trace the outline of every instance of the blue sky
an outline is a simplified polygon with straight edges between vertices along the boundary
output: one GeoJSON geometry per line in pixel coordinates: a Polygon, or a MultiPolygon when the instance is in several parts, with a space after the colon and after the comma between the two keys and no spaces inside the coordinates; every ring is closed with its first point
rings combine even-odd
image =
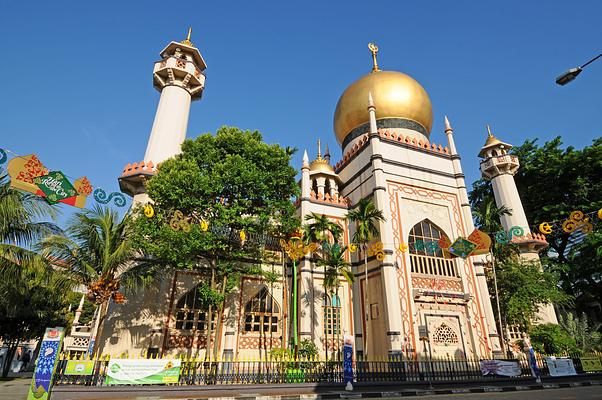
{"type": "Polygon", "coordinates": [[[86,174],[93,184],[118,191],[117,179],[125,163],[142,160],[159,97],[152,85],[152,66],[162,48],[172,40],[183,40],[189,25],[193,27],[192,39],[208,62],[206,89],[202,100],[192,105],[187,137],[215,131],[221,124],[261,130],[266,141],[299,148],[293,164],[299,168],[305,147],[313,158],[318,137],[330,145],[335,162],[341,154],[332,131],[332,118],[338,97],[349,84],[370,71],[371,63],[367,42],[378,43],[380,68],[405,72],[419,81],[429,93],[433,104],[434,120],[431,141],[444,144],[443,115],[451,119],[468,184],[479,177],[477,154],[485,139],[485,123],[490,123],[495,134],[507,143],[518,144],[531,137],[544,141],[561,134],[566,145],[582,147],[601,135],[602,59],[592,64],[573,82],[562,88],[553,79],[565,70],[582,64],[602,50],[601,1],[427,1],[345,1],[299,2],[239,1],[169,3],[150,1],[4,2],[0,7],[0,33],[2,48],[0,107],[0,146],[22,154],[36,153],[50,170],[61,170],[73,178],[86,174]]]}

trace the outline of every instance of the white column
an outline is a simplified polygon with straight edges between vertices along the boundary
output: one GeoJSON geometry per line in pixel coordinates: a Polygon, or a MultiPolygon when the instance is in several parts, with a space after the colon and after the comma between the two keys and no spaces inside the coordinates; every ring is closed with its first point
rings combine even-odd
{"type": "Polygon", "coordinates": [[[501,221],[503,228],[507,231],[513,226],[519,226],[525,230],[525,234],[530,232],[529,226],[513,176],[509,174],[501,174],[491,179],[495,200],[498,207],[505,206],[511,211],[511,215],[505,215],[501,216],[501,221]]]}
{"type": "Polygon", "coordinates": [[[156,165],[165,160],[181,152],[181,145],[185,139],[187,130],[191,99],[189,92],[182,87],[170,85],[163,88],[160,98],[144,160],[145,162],[151,161],[156,165]]]}

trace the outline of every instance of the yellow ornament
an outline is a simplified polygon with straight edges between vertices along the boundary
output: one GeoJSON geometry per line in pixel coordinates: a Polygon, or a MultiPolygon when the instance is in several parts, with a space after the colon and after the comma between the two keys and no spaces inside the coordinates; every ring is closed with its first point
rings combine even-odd
{"type": "Polygon", "coordinates": [[[146,204],[144,207],[144,213],[147,218],[152,218],[154,215],[154,209],[151,204],[146,204]]]}
{"type": "Polygon", "coordinates": [[[245,234],[244,230],[241,230],[239,234],[241,242],[245,242],[246,240],[246,232],[245,234]]]}
{"type": "Polygon", "coordinates": [[[602,207],[600,210],[599,208],[597,215],[599,219],[602,219],[602,207]]]}
{"type": "Polygon", "coordinates": [[[542,234],[546,235],[551,233],[552,231],[552,227],[548,222],[544,222],[539,225],[539,230],[542,234]]]}
{"type": "Polygon", "coordinates": [[[349,251],[353,253],[357,251],[357,244],[353,243],[352,242],[349,246],[349,251]]]}
{"type": "Polygon", "coordinates": [[[208,230],[209,224],[206,220],[201,220],[199,224],[202,232],[206,232],[208,230]]]}
{"type": "Polygon", "coordinates": [[[407,252],[409,250],[409,246],[405,243],[402,242],[399,246],[399,251],[403,253],[407,252]]]}

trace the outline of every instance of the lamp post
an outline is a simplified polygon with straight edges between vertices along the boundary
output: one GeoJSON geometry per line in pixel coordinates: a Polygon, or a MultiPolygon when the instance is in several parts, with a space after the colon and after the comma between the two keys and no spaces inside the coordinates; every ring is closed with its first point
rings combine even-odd
{"type": "Polygon", "coordinates": [[[296,262],[308,253],[315,251],[317,247],[317,243],[310,243],[306,246],[301,240],[301,234],[294,234],[288,241],[280,240],[280,244],[293,263],[292,280],[293,314],[292,318],[293,344],[295,361],[298,356],[298,332],[297,311],[298,307],[297,302],[297,285],[297,267],[296,262]]]}
{"type": "Polygon", "coordinates": [[[556,78],[556,84],[563,86],[572,81],[582,72],[583,68],[590,64],[599,58],[602,57],[602,53],[601,53],[581,66],[580,67],[572,68],[567,71],[556,78]]]}

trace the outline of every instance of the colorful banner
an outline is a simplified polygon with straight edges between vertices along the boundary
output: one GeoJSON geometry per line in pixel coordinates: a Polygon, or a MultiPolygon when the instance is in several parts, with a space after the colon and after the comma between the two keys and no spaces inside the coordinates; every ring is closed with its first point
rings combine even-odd
{"type": "Polygon", "coordinates": [[[344,335],[343,360],[343,364],[344,382],[345,384],[352,383],[353,381],[353,337],[349,335],[344,335]]]}
{"type": "Polygon", "coordinates": [[[47,201],[51,204],[55,204],[74,196],[78,193],[61,171],[53,171],[46,175],[34,178],[33,181],[44,194],[47,201]]]}
{"type": "Polygon", "coordinates": [[[86,360],[82,361],[74,360],[68,360],[65,368],[64,375],[92,375],[93,373],[95,362],[92,360],[86,360]]]}
{"type": "Polygon", "coordinates": [[[122,384],[131,385],[177,383],[179,379],[181,363],[181,359],[119,359],[115,360],[110,360],[108,366],[106,380],[106,385],[118,385],[122,384]]]}
{"type": "Polygon", "coordinates": [[[547,357],[546,361],[550,375],[553,376],[562,376],[575,375],[577,374],[575,369],[574,364],[571,358],[565,358],[547,357]]]}
{"type": "Polygon", "coordinates": [[[579,357],[584,372],[591,372],[602,371],[602,361],[600,357],[592,356],[594,357],[579,357]]]}
{"type": "Polygon", "coordinates": [[[518,362],[513,361],[493,360],[480,360],[480,366],[483,376],[491,374],[505,376],[520,376],[522,372],[518,362]]]}
{"type": "Polygon", "coordinates": [[[64,328],[60,327],[46,329],[40,348],[35,370],[29,390],[27,400],[45,400],[49,398],[52,384],[52,379],[57,363],[59,353],[64,335],[64,328]]]}

